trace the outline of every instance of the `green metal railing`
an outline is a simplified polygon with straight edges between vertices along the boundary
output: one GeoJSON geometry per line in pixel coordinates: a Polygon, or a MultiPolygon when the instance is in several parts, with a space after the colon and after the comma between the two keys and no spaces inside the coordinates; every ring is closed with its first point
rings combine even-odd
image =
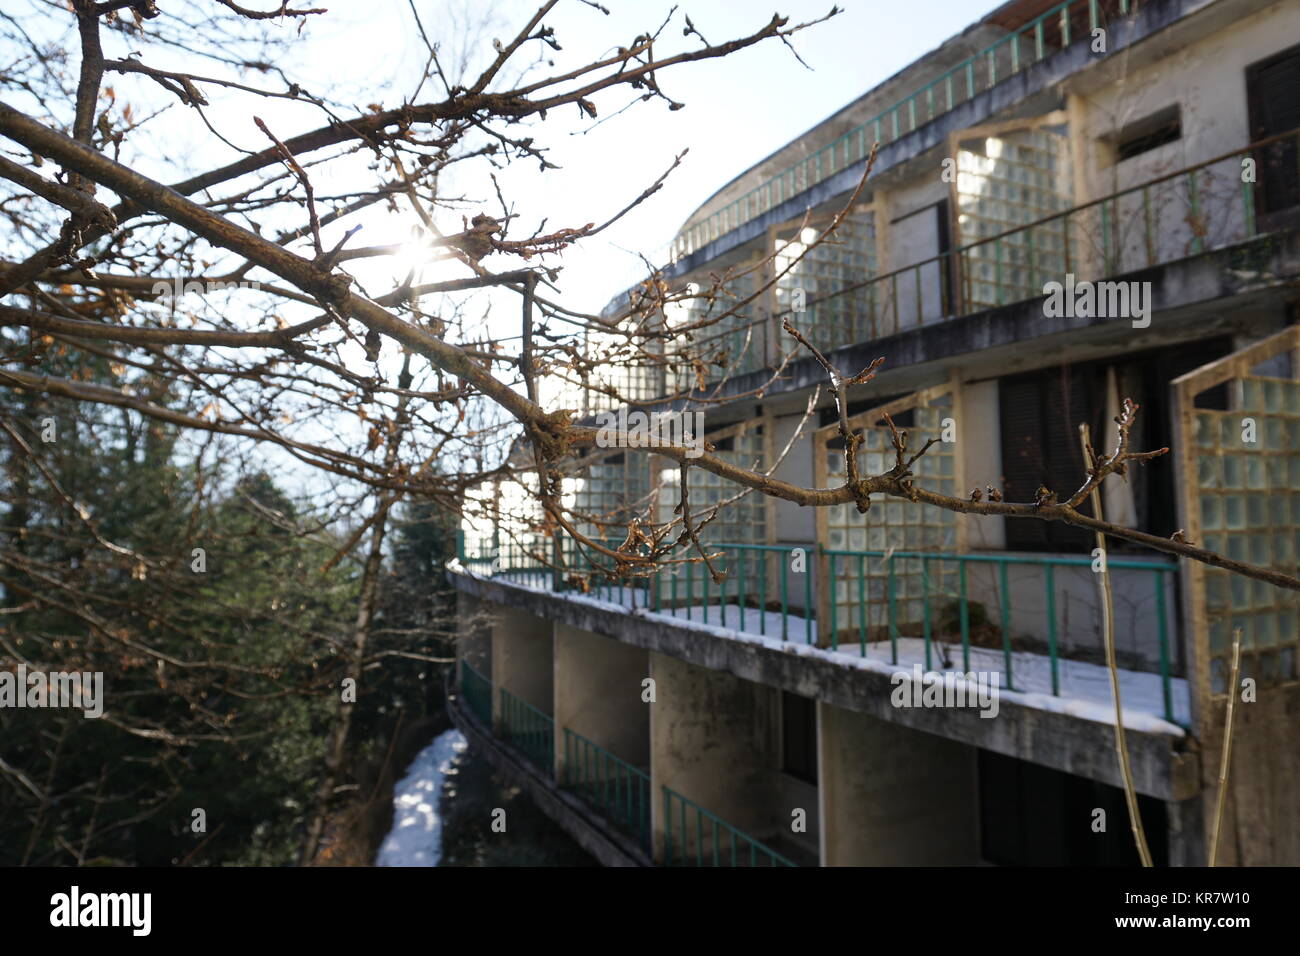
{"type": "MultiPolygon", "coordinates": [[[[870,564],[885,565],[887,630],[893,664],[898,664],[898,639],[902,636],[898,610],[898,578],[905,573],[920,577],[923,615],[919,624],[924,642],[926,671],[932,669],[938,631],[935,604],[940,600],[957,602],[963,671],[970,671],[972,627],[971,608],[976,599],[970,592],[970,566],[990,567],[994,582],[978,597],[991,598],[997,609],[996,618],[1003,658],[1004,686],[1014,690],[1012,630],[1015,619],[1009,570],[1014,567],[1041,568],[1047,649],[1052,696],[1060,696],[1060,670],[1057,569],[1094,567],[1094,558],[995,554],[949,554],[901,551],[865,551],[823,550],[833,591],[829,605],[829,645],[834,651],[840,647],[841,623],[846,623],[850,634],[856,632],[859,653],[865,656],[871,638],[866,595],[870,564]],[[856,594],[857,621],[841,622],[837,587],[846,582],[849,595],[856,594]],[[956,565],[957,593],[936,593],[931,584],[950,565],[956,565]]],[[[1156,618],[1156,637],[1164,716],[1174,722],[1166,592],[1178,569],[1174,561],[1137,561],[1106,557],[1108,570],[1149,573],[1156,618]]]]}
{"type": "Polygon", "coordinates": [[[462,565],[473,573],[486,576],[502,576],[510,580],[531,585],[544,584],[558,590],[562,588],[562,582],[557,567],[562,565],[548,558],[554,547],[551,540],[532,535],[521,538],[494,533],[490,540],[482,537],[477,548],[468,550],[462,530],[458,557],[462,565]]]}
{"type": "Polygon", "coordinates": [[[778,636],[783,640],[801,640],[810,645],[815,640],[813,571],[812,548],[797,549],[789,546],[746,544],[706,544],[707,549],[716,567],[727,574],[722,581],[715,583],[709,570],[702,562],[677,565],[674,571],[656,572],[652,611],[764,635],[778,636]],[[792,570],[796,549],[803,552],[803,571],[792,570]],[[802,597],[802,616],[791,613],[793,597],[802,597]],[[768,609],[780,615],[779,626],[769,626],[768,609]],[[758,612],[752,616],[746,612],[751,609],[758,612]]]}
{"type": "Polygon", "coordinates": [[[500,712],[500,734],[505,741],[518,749],[532,762],[545,770],[549,775],[554,776],[554,720],[543,712],[502,688],[499,688],[500,712]]]}
{"type": "MultiPolygon", "coordinates": [[[[494,536],[492,545],[483,544],[477,554],[466,555],[462,545],[460,563],[474,573],[500,577],[519,583],[545,586],[557,592],[583,593],[597,599],[632,607],[648,607],[651,602],[651,584],[645,577],[618,581],[604,573],[613,567],[613,560],[580,545],[568,535],[561,537],[558,547],[554,539],[534,535],[521,540],[517,537],[494,536]],[[585,592],[573,582],[566,579],[566,575],[585,577],[587,588],[585,592]]],[[[613,551],[621,545],[622,539],[601,539],[592,535],[592,540],[613,551]]]]}
{"type": "Polygon", "coordinates": [[[790,166],[683,231],[674,245],[677,257],[685,256],[868,157],[873,142],[887,145],[960,106],[1004,80],[1031,67],[1076,40],[1090,41],[1091,30],[1105,23],[1108,15],[1127,15],[1138,6],[1138,0],[1065,0],[948,70],[924,86],[790,166]]]}
{"type": "MultiPolygon", "coordinates": [[[[1000,553],[960,554],[935,552],[799,549],[790,545],[708,544],[713,565],[726,576],[717,583],[701,561],[676,566],[677,574],[660,568],[648,581],[595,583],[588,594],[599,599],[682,620],[695,621],[741,632],[840,650],[842,644],[855,643],[861,656],[873,645],[888,639],[891,663],[899,663],[899,637],[921,637],[927,671],[934,665],[941,642],[944,652],[955,645],[943,637],[960,638],[962,670],[970,671],[972,639],[978,625],[983,640],[996,631],[1005,688],[1024,690],[1017,684],[1014,629],[1041,622],[1044,638],[1027,653],[1046,657],[1052,696],[1061,696],[1061,660],[1100,661],[1102,647],[1078,647],[1078,628],[1066,630],[1061,619],[1062,570],[1091,568],[1094,558],[1000,553]],[[1030,615],[1014,606],[1013,596],[1034,590],[1021,579],[1011,588],[1011,570],[1037,569],[1041,576],[1042,606],[1030,615]],[[915,600],[916,582],[920,585],[921,620],[904,621],[898,606],[907,598],[915,600]],[[814,575],[827,575],[829,599],[818,615],[814,575]],[[801,570],[795,570],[796,550],[804,550],[801,570]],[[955,621],[944,620],[943,610],[955,607],[955,621]],[[976,604],[983,615],[981,625],[971,617],[976,604]],[[1062,648],[1063,639],[1074,636],[1074,647],[1062,648]],[[867,585],[883,577],[883,589],[867,585]],[[977,576],[972,568],[987,568],[977,576]]],[[[1147,594],[1154,620],[1153,647],[1141,648],[1125,668],[1158,673],[1163,715],[1175,723],[1172,622],[1168,595],[1177,569],[1174,561],[1107,558],[1111,571],[1150,576],[1150,588],[1125,586],[1126,593],[1147,594]]],[[[503,547],[497,575],[558,591],[569,589],[551,569],[538,561],[535,550],[503,547]]]]}
{"type": "Polygon", "coordinates": [[[664,866],[757,867],[797,866],[794,862],[685,797],[665,786],[662,790],[664,811],[664,866]]]}
{"type": "Polygon", "coordinates": [[[491,570],[495,546],[494,540],[485,540],[478,537],[472,546],[469,542],[464,528],[457,531],[457,558],[462,566],[477,573],[483,573],[491,570]]]}
{"type": "MultiPolygon", "coordinates": [[[[658,569],[652,576],[619,581],[603,577],[599,570],[589,578],[587,596],[632,608],[644,608],[674,617],[812,644],[815,640],[814,599],[815,550],[811,545],[705,544],[714,567],[726,576],[717,583],[702,560],[673,565],[671,570],[658,569]],[[802,552],[801,570],[794,570],[796,551],[802,552]]],[[[562,558],[549,563],[541,559],[545,549],[555,550],[551,542],[526,545],[507,540],[497,544],[495,574],[517,582],[548,586],[557,592],[578,592],[555,567],[583,575],[611,564],[606,558],[582,550],[566,535],[561,546],[562,558]]],[[[462,564],[479,571],[490,569],[493,559],[481,557],[462,558],[462,564]]],[[[622,542],[611,539],[598,542],[614,550],[622,542]]]]}
{"type": "Polygon", "coordinates": [[[564,756],[561,785],[575,793],[632,836],[647,853],[651,852],[652,841],[650,796],[651,788],[649,775],[572,730],[563,728],[564,756]]]}
{"type": "Polygon", "coordinates": [[[492,724],[492,713],[491,682],[471,666],[467,660],[461,659],[461,692],[470,711],[484,726],[490,728],[492,724]]]}

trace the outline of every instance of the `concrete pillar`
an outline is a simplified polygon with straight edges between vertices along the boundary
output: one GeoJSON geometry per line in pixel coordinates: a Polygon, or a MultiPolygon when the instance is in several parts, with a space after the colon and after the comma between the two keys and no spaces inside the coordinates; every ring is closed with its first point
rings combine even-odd
{"type": "MultiPolygon", "coordinates": [[[[779,693],[773,689],[652,652],[648,655],[657,698],[650,708],[651,759],[653,792],[652,823],[657,854],[662,854],[665,820],[663,790],[665,786],[759,840],[781,819],[789,822],[774,780],[779,748],[779,693]]],[[[675,851],[693,859],[696,849],[694,811],[687,818],[685,837],[680,830],[681,818],[674,818],[672,839],[675,851]]],[[[705,853],[712,853],[711,833],[705,826],[705,853]]],[[[720,841],[725,853],[729,853],[730,841],[720,841]]]]}
{"type": "Polygon", "coordinates": [[[1067,132],[1069,139],[1072,182],[1072,205],[1083,205],[1098,197],[1116,191],[1119,187],[1116,183],[1102,184],[1099,180],[1099,170],[1110,169],[1112,173],[1116,156],[1114,146],[1107,140],[1099,137],[1092,127],[1089,105],[1085,97],[1076,93],[1071,93],[1066,96],[1067,132]]]}
{"type": "MultiPolygon", "coordinates": [[[[650,706],[643,698],[643,682],[649,675],[648,651],[557,622],[554,637],[554,686],[556,733],[556,766],[562,770],[567,759],[563,729],[571,730],[637,768],[648,771],[650,762],[650,706]]],[[[574,760],[580,759],[575,748],[574,760]]]]}
{"type": "Polygon", "coordinates": [[[827,866],[970,865],[980,862],[976,750],[972,747],[819,702],[819,726],[822,863],[827,866]]]}
{"type": "Polygon", "coordinates": [[[553,677],[552,622],[508,607],[494,606],[492,618],[492,680],[494,687],[493,711],[494,723],[500,720],[500,688],[505,690],[548,715],[553,714],[553,677]]]}

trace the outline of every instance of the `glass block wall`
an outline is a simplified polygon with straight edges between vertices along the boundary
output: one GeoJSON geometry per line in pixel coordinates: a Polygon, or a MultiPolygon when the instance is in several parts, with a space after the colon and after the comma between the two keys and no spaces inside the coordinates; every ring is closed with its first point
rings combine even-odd
{"type": "Polygon", "coordinates": [[[479,496],[484,499],[476,512],[475,528],[484,536],[479,540],[490,543],[484,554],[500,559],[500,569],[539,571],[554,550],[550,538],[543,530],[546,526],[545,513],[537,496],[538,482],[535,474],[520,471],[509,479],[487,483],[479,489],[479,496]]]}
{"type": "MultiPolygon", "coordinates": [[[[650,505],[649,488],[650,458],[642,451],[616,450],[575,465],[571,474],[565,475],[563,503],[569,518],[579,533],[607,548],[617,549],[627,540],[630,522],[635,518],[647,518],[650,505]]],[[[566,573],[584,576],[596,568],[612,569],[616,560],[594,551],[565,533],[562,537],[563,565],[566,573]]],[[[601,574],[593,574],[586,578],[589,587],[641,587],[642,581],[634,578],[622,581],[613,581],[601,574]]]]}
{"type": "MultiPolygon", "coordinates": [[[[1204,547],[1234,559],[1295,574],[1300,553],[1300,382],[1290,378],[1244,375],[1234,380],[1238,407],[1232,411],[1195,410],[1193,434],[1194,477],[1204,547]]],[[[1208,627],[1211,693],[1226,694],[1231,665],[1233,630],[1242,629],[1242,674],[1262,684],[1278,684],[1297,680],[1297,644],[1300,639],[1300,595],[1214,567],[1203,568],[1205,617],[1208,627]]]]}
{"type": "MultiPolygon", "coordinates": [[[[824,352],[874,336],[881,307],[875,285],[861,287],[824,301],[814,301],[863,282],[877,274],[876,226],[873,212],[846,217],[830,240],[814,249],[791,267],[791,263],[813,243],[819,234],[816,228],[806,226],[800,234],[777,242],[775,266],[778,277],[775,290],[778,329],[783,316],[789,315],[792,323],[824,352]]],[[[783,334],[781,341],[783,351],[788,351],[796,344],[783,334]]]]}
{"type": "MultiPolygon", "coordinates": [[[[958,246],[964,247],[1068,209],[1074,203],[1067,137],[1063,132],[1042,128],[1021,130],[975,140],[962,140],[956,156],[956,197],[958,246]]],[[[967,312],[1037,297],[1047,281],[1063,281],[1068,270],[1066,216],[1052,222],[993,242],[980,244],[962,254],[963,290],[967,312]]]]}
{"type": "MultiPolygon", "coordinates": [[[[836,628],[842,640],[857,640],[864,631],[867,640],[888,640],[891,552],[953,553],[958,549],[956,513],[877,494],[867,515],[860,514],[853,504],[836,505],[827,510],[826,548],[832,551],[875,552],[867,558],[838,557],[830,589],[836,628]]],[[[916,558],[892,558],[893,593],[897,626],[902,635],[921,636],[927,594],[934,623],[938,624],[948,603],[957,599],[957,574],[955,564],[926,563],[916,558]]],[[[894,413],[895,424],[909,432],[908,447],[918,449],[931,438],[942,438],[943,420],[953,416],[953,398],[950,391],[912,409],[909,425],[905,413],[894,413]]],[[[917,484],[943,494],[957,495],[956,443],[936,442],[913,466],[917,484]]],[[[864,475],[880,474],[894,464],[895,458],[888,428],[883,424],[860,428],[866,439],[859,452],[859,470],[864,475]]],[[[829,487],[845,481],[843,448],[838,441],[822,446],[829,487]]],[[[868,412],[860,420],[870,422],[876,413],[868,412]]],[[[824,625],[829,638],[830,620],[824,625]]]]}
{"type": "Polygon", "coordinates": [[[566,483],[572,491],[572,509],[576,514],[579,530],[593,538],[621,543],[626,536],[628,522],[635,516],[647,514],[649,483],[649,460],[645,453],[632,451],[608,455],[584,467],[566,483]]]}
{"type": "Polygon", "coordinates": [[[627,402],[644,402],[654,400],[663,394],[665,383],[665,366],[656,354],[662,346],[657,342],[646,342],[639,338],[630,344],[626,337],[586,331],[583,340],[583,353],[592,365],[584,381],[572,370],[561,370],[562,374],[571,379],[562,385],[559,400],[560,407],[576,408],[584,415],[616,409],[627,402]]]}
{"type": "MultiPolygon", "coordinates": [[[[680,328],[707,322],[734,309],[735,313],[718,320],[678,343],[680,350],[691,357],[671,364],[667,372],[669,389],[682,390],[696,387],[701,376],[690,358],[699,358],[707,381],[754,371],[766,365],[766,333],[760,321],[759,297],[744,305],[760,285],[755,273],[735,276],[723,284],[712,302],[703,297],[691,298],[676,304],[669,310],[671,326],[680,328]]],[[[701,283],[690,283],[687,288],[693,295],[707,290],[701,283]]]]}
{"type": "MultiPolygon", "coordinates": [[[[707,545],[742,544],[761,545],[767,542],[766,498],[755,492],[722,509],[700,534],[701,541],[707,545]]],[[[739,486],[701,468],[692,468],[688,471],[690,508],[693,524],[708,515],[714,506],[732,497],[742,490],[739,486]]],[[[762,425],[757,425],[723,440],[708,434],[705,439],[718,445],[716,456],[731,464],[748,469],[764,467],[764,437],[762,425]]],[[[680,470],[675,463],[661,464],[657,512],[658,522],[665,523],[675,518],[674,509],[680,501],[680,470]]],[[[736,552],[727,551],[727,557],[714,564],[730,571],[727,592],[733,599],[739,591],[739,561],[736,552]]],[[[746,560],[745,592],[751,596],[759,592],[758,572],[761,565],[758,560],[746,560]]],[[[661,601],[669,601],[670,582],[666,573],[661,582],[661,601]]],[[[698,565],[688,571],[684,567],[679,573],[679,579],[691,573],[698,582],[703,572],[698,565]]],[[[676,552],[681,556],[693,556],[697,553],[693,548],[676,552]]],[[[679,584],[679,599],[684,592],[679,584]]]]}

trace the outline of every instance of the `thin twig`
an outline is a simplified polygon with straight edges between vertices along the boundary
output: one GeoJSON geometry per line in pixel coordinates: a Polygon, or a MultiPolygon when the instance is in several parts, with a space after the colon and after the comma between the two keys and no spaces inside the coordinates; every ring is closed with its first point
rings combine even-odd
{"type": "MultiPolygon", "coordinates": [[[[1115,706],[1115,744],[1121,772],[1129,818],[1137,851],[1143,867],[1152,867],[1153,863],[1140,815],[1133,779],[1123,722],[1120,683],[1116,658],[1114,636],[1114,604],[1106,551],[1105,535],[1099,530],[1094,534],[1101,557],[1099,584],[1102,596],[1103,630],[1106,658],[1115,706]]],[[[1085,462],[1091,475],[1096,472],[1097,465],[1091,444],[1088,424],[1080,424],[1079,429],[1085,462]]],[[[1102,506],[1098,482],[1091,485],[1090,494],[1095,518],[1102,521],[1102,506]]]]}
{"type": "Polygon", "coordinates": [[[1216,809],[1208,864],[1211,868],[1217,866],[1223,815],[1225,810],[1230,763],[1235,704],[1239,678],[1241,628],[1235,628],[1233,634],[1233,658],[1228,693],[1224,738],[1220,764],[1218,791],[1216,799],[1216,809]]]}

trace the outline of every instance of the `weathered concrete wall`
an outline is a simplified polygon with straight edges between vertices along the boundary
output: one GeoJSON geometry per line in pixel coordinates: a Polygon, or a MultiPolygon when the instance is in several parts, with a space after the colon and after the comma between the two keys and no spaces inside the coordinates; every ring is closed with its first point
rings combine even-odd
{"type": "MultiPolygon", "coordinates": [[[[554,638],[554,672],[557,769],[566,763],[566,750],[562,728],[571,730],[638,768],[648,769],[650,762],[650,705],[642,700],[642,683],[649,675],[649,652],[563,624],[556,624],[554,638]]],[[[581,757],[575,752],[575,763],[581,757]]]]}
{"type": "MultiPolygon", "coordinates": [[[[818,787],[781,771],[772,771],[773,805],[780,815],[760,836],[770,842],[777,840],[787,840],[803,849],[809,860],[820,860],[821,806],[818,787]],[[794,810],[802,810],[806,814],[805,831],[799,834],[793,830],[794,810]]],[[[778,842],[777,849],[783,849],[784,845],[778,842]]]]}
{"type": "MultiPolygon", "coordinates": [[[[652,824],[657,842],[665,829],[662,787],[666,786],[742,830],[753,833],[772,828],[776,795],[772,770],[778,758],[779,700],[777,690],[652,652],[649,663],[657,694],[650,716],[652,778],[656,797],[653,803],[652,824]]],[[[695,853],[695,819],[692,811],[688,815],[683,838],[679,817],[673,821],[673,846],[680,852],[695,853]]]]}
{"type": "MultiPolygon", "coordinates": [[[[1228,800],[1225,809],[1219,859],[1219,865],[1270,866],[1300,866],[1300,747],[1295,743],[1300,735],[1300,687],[1259,686],[1255,703],[1238,701],[1235,707],[1228,800]]],[[[1207,848],[1213,824],[1226,699],[1219,699],[1223,709],[1205,715],[1203,738],[1206,748],[1204,764],[1207,789],[1202,803],[1207,848]]]]}
{"type": "MultiPolygon", "coordinates": [[[[503,689],[549,715],[553,714],[553,672],[552,621],[508,607],[495,606],[492,627],[492,678],[494,689],[503,689]]],[[[494,693],[493,707],[494,719],[500,719],[500,696],[494,693]]]]}
{"type": "Polygon", "coordinates": [[[1204,805],[1209,794],[1204,794],[1182,801],[1169,801],[1165,803],[1168,825],[1169,866],[1205,866],[1208,859],[1206,838],[1204,805]]]}
{"type": "Polygon", "coordinates": [[[950,197],[950,186],[940,175],[941,167],[930,170],[930,174],[909,179],[882,193],[888,197],[891,247],[888,260],[888,269],[882,268],[882,272],[900,268],[937,254],[934,242],[933,222],[928,216],[925,222],[916,221],[906,226],[902,225],[923,210],[929,210],[936,204],[950,197]],[[912,239],[920,233],[925,233],[930,241],[920,244],[912,254],[899,255],[897,251],[916,244],[912,239]]]}
{"type": "Polygon", "coordinates": [[[1088,149],[1087,158],[1101,195],[1126,188],[1239,148],[1250,142],[1245,68],[1294,44],[1300,36],[1300,6],[1289,2],[1275,2],[1182,45],[1168,44],[1172,53],[1138,69],[1126,70],[1119,63],[1095,77],[1080,76],[1076,83],[1086,104],[1085,127],[1079,132],[1088,149]],[[1180,108],[1182,134],[1177,140],[1117,163],[1111,148],[1113,135],[1129,124],[1175,104],[1180,108]],[[1110,80],[1103,88],[1090,88],[1105,75],[1110,80]]]}
{"type": "Polygon", "coordinates": [[[971,865],[979,863],[978,787],[975,748],[907,729],[831,705],[819,704],[820,789],[822,804],[823,865],[971,865]]]}
{"type": "MultiPolygon", "coordinates": [[[[937,164],[932,174],[910,179],[889,190],[879,190],[876,199],[878,207],[877,235],[884,239],[877,247],[878,274],[884,274],[931,259],[939,254],[939,221],[937,204],[949,197],[949,185],[939,176],[937,164]]],[[[920,269],[906,272],[897,277],[896,286],[887,293],[883,288],[875,291],[881,331],[915,327],[926,320],[935,321],[941,318],[944,311],[943,270],[939,264],[933,263],[920,269]]]]}

